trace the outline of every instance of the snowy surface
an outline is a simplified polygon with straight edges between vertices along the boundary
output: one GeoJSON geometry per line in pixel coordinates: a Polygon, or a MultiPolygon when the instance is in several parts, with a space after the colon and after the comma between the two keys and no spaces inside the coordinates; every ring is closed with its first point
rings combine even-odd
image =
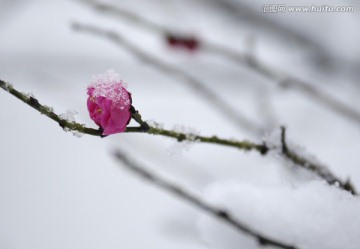
{"type": "MultiPolygon", "coordinates": [[[[123,148],[156,172],[198,193],[211,202],[227,208],[237,217],[262,233],[305,248],[360,248],[358,235],[360,231],[359,200],[340,190],[328,186],[311,175],[291,166],[272,156],[262,157],[257,154],[212,145],[181,143],[165,138],[138,134],[119,134],[102,139],[85,135],[79,138],[65,132],[55,123],[3,91],[0,91],[0,204],[0,248],[20,249],[25,248],[47,249],[82,248],[175,248],[189,249],[218,248],[257,248],[251,239],[234,232],[179,200],[121,170],[110,154],[115,147],[123,148]]],[[[240,112],[262,125],[267,125],[269,133],[281,124],[287,126],[289,140],[302,146],[343,180],[350,177],[355,186],[360,190],[360,134],[359,125],[332,112],[316,101],[296,91],[281,88],[246,68],[219,57],[203,53],[185,53],[169,49],[160,37],[131,22],[105,16],[75,1],[0,1],[0,78],[9,81],[19,90],[32,94],[59,114],[72,110],[77,110],[76,121],[95,128],[87,113],[86,104],[86,88],[91,81],[91,76],[113,68],[128,85],[135,106],[146,120],[152,120],[168,128],[184,129],[197,134],[258,141],[262,139],[245,130],[240,130],[217,112],[179,80],[154,70],[124,50],[101,38],[72,31],[70,24],[74,20],[116,30],[149,53],[190,72],[204,82],[240,112]]],[[[256,25],[250,25],[234,12],[229,12],[215,1],[199,0],[170,1],[166,0],[116,1],[122,7],[140,14],[149,19],[182,32],[186,32],[247,52],[249,37],[255,37],[255,55],[265,62],[313,82],[316,86],[358,109],[360,103],[359,66],[360,15],[356,8],[355,13],[269,14],[261,13],[261,3],[243,2],[257,14],[307,37],[335,59],[332,65],[321,64],[315,49],[310,49],[256,25]]],[[[341,5],[359,5],[354,1],[342,1],[341,5]]],[[[224,1],[241,4],[240,0],[224,1]]],[[[326,4],[338,4],[337,0],[326,4]]]]}
{"type": "MultiPolygon", "coordinates": [[[[328,186],[320,182],[313,182],[294,187],[289,184],[273,185],[262,185],[249,182],[214,184],[208,188],[207,193],[209,201],[222,206],[232,213],[236,214],[237,218],[256,229],[260,232],[280,241],[285,241],[296,245],[300,248],[322,248],[326,249],[347,248],[359,248],[360,240],[358,235],[360,228],[360,215],[357,211],[360,207],[360,200],[343,191],[328,186]]],[[[205,241],[217,248],[238,248],[241,244],[245,249],[258,248],[257,242],[252,238],[242,235],[226,226],[204,216],[199,223],[200,230],[205,241]]]]}

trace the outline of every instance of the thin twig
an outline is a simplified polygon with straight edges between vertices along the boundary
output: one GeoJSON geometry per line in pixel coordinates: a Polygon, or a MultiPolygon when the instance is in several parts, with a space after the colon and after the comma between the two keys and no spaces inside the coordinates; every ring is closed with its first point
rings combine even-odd
{"type": "MultiPolygon", "coordinates": [[[[127,127],[125,132],[130,133],[144,133],[163,136],[173,138],[180,142],[183,141],[189,141],[206,143],[236,148],[245,151],[255,151],[265,156],[269,150],[277,150],[277,148],[272,148],[263,143],[256,143],[245,140],[241,141],[219,138],[216,136],[207,137],[194,134],[190,134],[168,130],[150,126],[147,122],[143,121],[138,111],[133,107],[131,107],[132,117],[135,121],[139,123],[141,127],[127,127]]],[[[85,134],[96,136],[103,137],[101,129],[97,129],[89,128],[81,124],[64,119],[52,111],[50,107],[43,105],[34,97],[18,91],[11,85],[0,79],[0,87],[22,101],[48,117],[58,123],[64,130],[75,131],[85,134]]],[[[282,148],[281,155],[288,160],[301,167],[311,171],[326,181],[331,185],[335,185],[355,195],[357,195],[356,189],[352,185],[349,180],[345,182],[341,180],[323,166],[319,165],[289,149],[286,143],[285,130],[283,127],[281,136],[282,148]]]]}
{"type": "MultiPolygon", "coordinates": [[[[255,59],[249,60],[247,54],[222,45],[218,45],[207,41],[202,41],[202,48],[207,51],[230,59],[235,62],[246,66],[261,75],[269,79],[282,85],[286,84],[287,85],[302,92],[327,108],[341,116],[360,124],[360,111],[315,87],[313,83],[302,80],[294,76],[275,69],[265,63],[255,59]]],[[[79,2],[85,3],[90,5],[100,12],[109,13],[113,14],[118,17],[127,19],[136,23],[154,32],[160,33],[164,37],[174,33],[173,31],[161,25],[146,19],[141,16],[129,11],[123,9],[117,6],[98,2],[93,0],[79,0],[79,2]]]]}
{"type": "Polygon", "coordinates": [[[215,108],[218,112],[237,125],[237,127],[250,131],[257,135],[262,135],[264,130],[263,128],[253,121],[241,114],[237,110],[232,107],[212,90],[206,86],[203,82],[180,68],[167,64],[149,54],[126,39],[118,33],[113,31],[100,28],[93,25],[89,25],[77,23],[73,23],[74,30],[86,32],[106,38],[113,42],[117,45],[125,48],[135,56],[154,68],[164,73],[174,75],[179,78],[200,96],[209,104],[215,108]]]}
{"type": "Polygon", "coordinates": [[[146,169],[128,158],[128,156],[123,151],[117,150],[114,155],[118,161],[122,162],[121,166],[125,167],[133,173],[138,176],[152,184],[164,190],[188,203],[192,204],[201,210],[221,220],[225,223],[231,226],[240,232],[252,237],[257,240],[258,243],[263,246],[275,246],[279,248],[288,249],[296,249],[297,247],[293,246],[284,242],[278,241],[267,236],[263,235],[244,224],[233,216],[233,215],[226,211],[211,205],[200,199],[200,198],[184,189],[146,169]]]}

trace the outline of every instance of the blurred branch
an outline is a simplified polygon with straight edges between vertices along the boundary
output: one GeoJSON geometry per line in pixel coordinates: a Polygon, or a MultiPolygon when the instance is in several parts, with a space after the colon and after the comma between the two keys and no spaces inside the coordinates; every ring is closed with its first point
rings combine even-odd
{"type": "Polygon", "coordinates": [[[305,36],[286,26],[280,23],[274,22],[271,18],[267,18],[261,10],[260,8],[255,10],[245,3],[241,1],[223,0],[211,0],[210,2],[219,7],[228,14],[237,17],[242,21],[254,25],[258,28],[271,33],[278,37],[282,40],[293,42],[295,41],[296,43],[312,50],[316,50],[323,57],[328,57],[324,55],[323,48],[305,36]]]}
{"type": "Polygon", "coordinates": [[[347,104],[326,93],[315,87],[313,83],[301,80],[291,75],[278,71],[253,57],[250,61],[248,56],[232,49],[220,46],[213,46],[211,49],[218,52],[235,61],[239,63],[243,64],[247,66],[256,72],[273,81],[278,83],[280,86],[284,86],[293,88],[305,94],[309,97],[321,104],[325,107],[341,116],[353,121],[358,124],[360,124],[360,112],[347,104]]]}
{"type": "MultiPolygon", "coordinates": [[[[264,77],[283,85],[288,86],[300,91],[334,112],[341,116],[360,124],[360,112],[349,105],[322,91],[316,87],[310,82],[305,81],[298,78],[275,69],[260,61],[254,58],[250,59],[246,54],[225,46],[211,43],[208,41],[202,41],[201,45],[203,49],[211,53],[219,55],[230,59],[235,62],[246,66],[264,77]]],[[[93,0],[80,0],[78,1],[90,5],[100,12],[113,14],[118,17],[127,19],[136,23],[152,31],[159,33],[163,36],[166,37],[175,32],[156,23],[146,19],[141,16],[129,11],[123,9],[117,6],[98,2],[93,0]]],[[[306,43],[310,43],[308,41],[302,40],[306,43]]],[[[299,37],[295,38],[300,41],[299,37]]]]}
{"type": "Polygon", "coordinates": [[[260,136],[263,132],[263,129],[257,124],[241,114],[226,102],[212,90],[209,88],[201,81],[180,68],[170,65],[158,59],[142,50],[127,40],[122,36],[120,34],[113,31],[103,29],[95,26],[75,23],[73,25],[74,30],[86,32],[106,38],[113,42],[117,45],[126,48],[126,50],[144,62],[150,65],[154,68],[166,74],[174,75],[183,80],[182,82],[188,86],[211,105],[223,115],[237,125],[240,129],[244,129],[260,136]]]}
{"type": "MultiPolygon", "coordinates": [[[[231,147],[246,151],[256,151],[262,155],[266,155],[268,151],[278,151],[278,147],[270,147],[265,143],[256,143],[245,140],[241,141],[219,138],[216,136],[209,137],[173,131],[155,127],[148,125],[147,122],[143,121],[138,111],[133,107],[131,107],[132,117],[135,121],[139,123],[141,127],[127,127],[125,132],[130,133],[134,132],[139,133],[144,133],[163,136],[173,138],[180,142],[185,141],[199,142],[225,146],[231,147]]],[[[65,130],[76,131],[85,134],[96,136],[103,137],[101,129],[96,129],[85,127],[84,125],[61,118],[58,114],[54,113],[51,107],[43,105],[34,97],[18,91],[11,85],[0,79],[0,88],[1,88],[48,117],[56,122],[65,130]]],[[[294,164],[311,171],[326,181],[331,185],[337,186],[357,196],[356,190],[349,181],[344,182],[337,177],[326,168],[313,162],[288,148],[285,136],[285,128],[282,128],[281,139],[282,147],[279,154],[294,164]]]]}
{"type": "Polygon", "coordinates": [[[297,247],[290,245],[286,243],[275,240],[261,234],[255,231],[238,220],[234,217],[228,212],[219,208],[213,206],[205,202],[198,197],[184,189],[165,179],[146,169],[142,166],[129,159],[127,155],[123,152],[118,150],[113,154],[119,162],[123,163],[118,165],[120,165],[131,171],[131,172],[152,184],[173,195],[188,203],[192,204],[201,210],[221,220],[238,231],[252,237],[258,241],[261,246],[274,246],[279,248],[288,249],[296,249],[297,247]]]}
{"type": "Polygon", "coordinates": [[[149,30],[163,34],[165,38],[168,35],[173,33],[173,32],[158,24],[149,20],[144,19],[144,18],[139,15],[132,12],[119,7],[115,5],[110,4],[92,0],[77,0],[78,2],[92,6],[96,10],[103,13],[108,14],[112,14],[116,17],[120,17],[120,18],[129,20],[138,24],[144,27],[149,30]]]}

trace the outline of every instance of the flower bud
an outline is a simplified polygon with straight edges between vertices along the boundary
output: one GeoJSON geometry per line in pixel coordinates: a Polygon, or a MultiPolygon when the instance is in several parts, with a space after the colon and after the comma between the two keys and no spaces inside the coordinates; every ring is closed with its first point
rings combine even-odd
{"type": "Polygon", "coordinates": [[[126,85],[120,78],[118,74],[113,70],[108,70],[105,74],[101,74],[94,76],[91,83],[87,89],[88,98],[87,101],[87,106],[90,117],[103,131],[103,135],[107,135],[124,132],[128,123],[130,122],[131,117],[131,113],[130,109],[132,104],[131,95],[126,89],[126,85]]]}

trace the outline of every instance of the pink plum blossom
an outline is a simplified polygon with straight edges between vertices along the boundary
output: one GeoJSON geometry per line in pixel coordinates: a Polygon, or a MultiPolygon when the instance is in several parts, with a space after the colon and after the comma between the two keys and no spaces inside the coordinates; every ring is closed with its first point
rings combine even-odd
{"type": "Polygon", "coordinates": [[[130,122],[131,117],[131,113],[130,109],[132,104],[131,95],[126,89],[126,84],[122,81],[117,73],[113,70],[109,70],[104,74],[95,75],[87,89],[88,98],[87,101],[87,107],[91,118],[103,131],[103,135],[107,135],[124,132],[128,123],[130,122]]]}

